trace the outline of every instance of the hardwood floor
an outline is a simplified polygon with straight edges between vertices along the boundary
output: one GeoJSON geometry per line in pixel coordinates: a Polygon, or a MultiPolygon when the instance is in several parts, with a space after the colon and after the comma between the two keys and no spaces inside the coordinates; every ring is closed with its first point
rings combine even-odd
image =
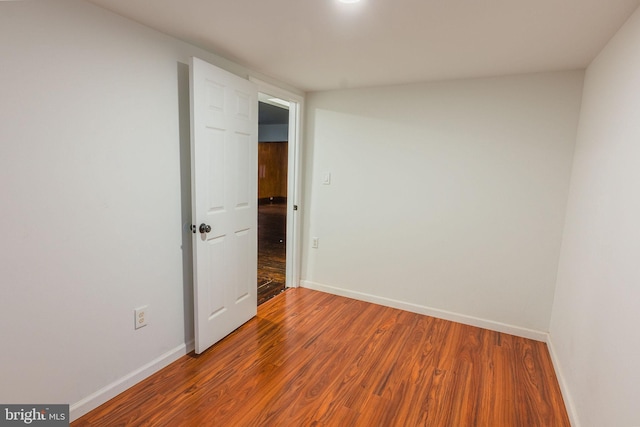
{"type": "Polygon", "coordinates": [[[287,290],[259,307],[257,316],[200,356],[187,355],[78,420],[72,426],[332,426],[486,426],[491,427],[570,426],[547,349],[544,343],[301,288],[287,290]]]}
{"type": "Polygon", "coordinates": [[[285,290],[286,245],[286,203],[264,204],[258,206],[258,300],[258,305],[285,290]]]}

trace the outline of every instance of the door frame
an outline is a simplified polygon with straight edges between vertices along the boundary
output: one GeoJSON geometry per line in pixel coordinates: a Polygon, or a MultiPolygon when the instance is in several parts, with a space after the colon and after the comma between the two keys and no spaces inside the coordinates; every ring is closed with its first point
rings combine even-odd
{"type": "Polygon", "coordinates": [[[286,228],[287,232],[286,243],[286,288],[299,287],[300,283],[301,257],[301,187],[300,172],[302,131],[304,106],[304,96],[302,96],[250,76],[248,80],[258,85],[258,92],[266,94],[289,102],[288,148],[287,195],[287,221],[286,228]]]}

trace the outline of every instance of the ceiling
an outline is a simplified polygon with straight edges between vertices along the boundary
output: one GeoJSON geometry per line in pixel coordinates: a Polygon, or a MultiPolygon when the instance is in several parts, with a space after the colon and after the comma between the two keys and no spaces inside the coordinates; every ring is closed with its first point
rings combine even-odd
{"type": "Polygon", "coordinates": [[[585,68],[638,6],[640,0],[364,0],[356,4],[342,4],[332,0],[86,0],[136,21],[212,52],[304,91],[311,91],[451,79],[585,68]]]}

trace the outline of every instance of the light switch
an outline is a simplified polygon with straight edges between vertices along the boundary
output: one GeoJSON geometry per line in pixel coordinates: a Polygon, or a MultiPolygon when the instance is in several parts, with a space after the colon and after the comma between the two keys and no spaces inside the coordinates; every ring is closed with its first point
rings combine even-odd
{"type": "Polygon", "coordinates": [[[330,185],[331,183],[331,173],[329,172],[325,172],[323,173],[322,184],[325,185],[330,185]]]}

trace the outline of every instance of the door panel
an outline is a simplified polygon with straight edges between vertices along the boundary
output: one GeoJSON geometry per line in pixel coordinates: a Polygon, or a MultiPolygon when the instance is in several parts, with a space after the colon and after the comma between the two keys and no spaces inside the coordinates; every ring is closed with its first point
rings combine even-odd
{"type": "Polygon", "coordinates": [[[193,214],[196,228],[194,236],[194,295],[196,352],[200,353],[256,315],[257,222],[257,87],[250,82],[196,58],[191,59],[192,170],[193,214]],[[200,232],[200,224],[204,224],[204,231],[200,232]]]}

